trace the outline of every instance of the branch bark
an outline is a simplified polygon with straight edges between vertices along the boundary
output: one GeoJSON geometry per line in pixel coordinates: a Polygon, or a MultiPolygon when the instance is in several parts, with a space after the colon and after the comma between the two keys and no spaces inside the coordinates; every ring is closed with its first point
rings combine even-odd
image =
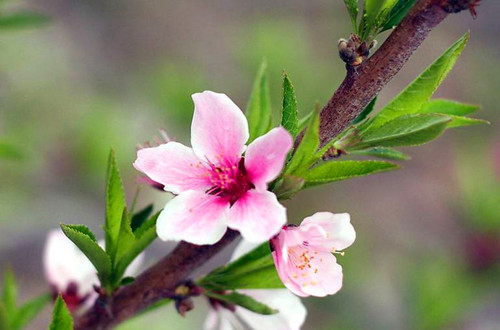
{"type": "MultiPolygon", "coordinates": [[[[321,112],[320,136],[322,146],[345,129],[403,66],[429,33],[434,28],[450,13],[467,9],[473,0],[418,0],[414,7],[374,55],[358,67],[347,66],[347,73],[345,79],[321,112]]],[[[106,307],[97,304],[77,320],[74,329],[107,329],[131,317],[160,300],[172,296],[175,288],[195,270],[228,245],[239,235],[231,229],[216,245],[200,246],[182,242],[168,255],[141,275],[131,284],[120,289],[111,296],[106,307]]]]}

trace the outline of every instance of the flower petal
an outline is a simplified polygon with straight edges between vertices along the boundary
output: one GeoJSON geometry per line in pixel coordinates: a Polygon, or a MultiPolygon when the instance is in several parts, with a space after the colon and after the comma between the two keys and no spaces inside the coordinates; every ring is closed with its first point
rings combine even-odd
{"type": "Polygon", "coordinates": [[[154,181],[164,185],[166,190],[176,194],[190,189],[199,190],[204,190],[210,187],[210,183],[207,169],[201,161],[197,158],[192,149],[177,142],[170,142],[157,147],[140,149],[137,153],[137,159],[133,164],[136,169],[146,174],[154,181]]]}
{"type": "Polygon", "coordinates": [[[267,183],[275,179],[280,173],[284,165],[287,156],[293,144],[293,139],[289,132],[281,127],[273,129],[264,135],[257,138],[249,145],[245,155],[245,168],[248,174],[250,181],[260,190],[265,190],[267,183]]]}
{"type": "Polygon", "coordinates": [[[307,240],[311,246],[315,246],[318,250],[320,246],[324,246],[322,250],[326,252],[334,250],[340,251],[350,246],[355,241],[356,235],[355,231],[350,221],[350,217],[348,213],[335,214],[328,212],[318,212],[311,216],[304,219],[299,229],[304,232],[309,232],[309,237],[307,240]],[[319,233],[314,236],[313,232],[319,233]]]}
{"type": "Polygon", "coordinates": [[[245,116],[235,103],[224,94],[215,93],[210,91],[204,91],[206,92],[193,94],[192,97],[195,104],[195,109],[191,129],[191,143],[195,153],[201,159],[207,159],[211,162],[217,165],[222,163],[232,165],[238,162],[245,147],[245,144],[249,137],[248,123],[245,116]]]}
{"type": "Polygon", "coordinates": [[[255,190],[249,190],[243,196],[238,199],[234,205],[230,208],[228,218],[228,226],[233,229],[239,230],[244,239],[254,243],[261,243],[271,238],[279,232],[282,227],[286,222],[286,210],[278,201],[275,195],[268,191],[259,192],[255,190]]]}
{"type": "Polygon", "coordinates": [[[253,290],[240,290],[241,293],[248,295],[272,308],[279,310],[278,314],[268,315],[264,315],[258,314],[237,306],[235,313],[252,329],[294,330],[299,330],[305,321],[307,311],[300,299],[291,293],[286,289],[257,289],[253,290]]]}
{"type": "Polygon", "coordinates": [[[227,230],[226,219],[226,215],[229,207],[229,203],[221,198],[213,195],[209,195],[198,191],[190,190],[181,193],[166,204],[157,221],[157,234],[163,240],[173,240],[178,241],[182,240],[199,245],[217,243],[227,230]]]}

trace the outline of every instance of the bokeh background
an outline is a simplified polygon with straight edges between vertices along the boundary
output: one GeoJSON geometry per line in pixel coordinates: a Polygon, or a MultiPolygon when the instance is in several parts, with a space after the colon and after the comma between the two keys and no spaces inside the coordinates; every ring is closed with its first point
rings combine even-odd
{"type": "MultiPolygon", "coordinates": [[[[136,145],[159,135],[157,129],[164,127],[172,138],[188,143],[193,106],[190,94],[207,89],[226,93],[244,109],[260,60],[267,59],[276,120],[280,108],[282,71],[288,72],[295,86],[301,115],[309,112],[317,99],[323,105],[344,77],[344,66],[336,54],[336,41],[350,33],[349,19],[341,0],[221,0],[149,1],[127,0],[35,0],[11,3],[7,8],[29,8],[50,16],[53,22],[44,28],[0,31],[0,138],[17,146],[20,156],[0,161],[0,268],[12,265],[20,285],[21,301],[47,291],[41,260],[46,233],[61,222],[86,224],[99,234],[104,214],[104,180],[108,150],[114,147],[130,200],[136,190],[138,174],[132,167],[136,145]]],[[[344,289],[336,295],[322,299],[303,299],[310,312],[304,329],[500,329],[500,146],[498,94],[500,83],[500,24],[498,19],[500,1],[483,1],[476,21],[466,12],[448,17],[429,37],[405,67],[380,95],[378,108],[395,95],[469,28],[472,37],[455,68],[436,95],[483,106],[476,116],[489,120],[492,124],[448,131],[442,138],[427,145],[404,150],[412,156],[402,170],[344,182],[305,191],[286,204],[290,219],[296,222],[318,210],[350,213],[359,238],[340,261],[344,268],[344,289]]],[[[123,324],[122,329],[174,329],[199,329],[206,314],[207,303],[198,298],[195,310],[183,319],[168,306],[123,324]]],[[[142,206],[154,200],[156,208],[161,209],[169,195],[143,186],[139,201],[142,206]]],[[[147,251],[148,265],[167,253],[174,245],[157,241],[147,251]]],[[[48,307],[29,329],[46,328],[51,314],[48,307]]],[[[204,270],[226,261],[230,249],[204,270]]]]}

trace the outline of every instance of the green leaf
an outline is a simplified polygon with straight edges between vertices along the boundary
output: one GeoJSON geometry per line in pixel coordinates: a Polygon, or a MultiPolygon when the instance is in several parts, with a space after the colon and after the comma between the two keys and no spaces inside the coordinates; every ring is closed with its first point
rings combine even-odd
{"type": "Polygon", "coordinates": [[[18,294],[17,290],[17,286],[14,274],[11,268],[9,266],[4,274],[3,291],[3,296],[2,298],[7,316],[10,316],[14,314],[17,308],[17,298],[18,294]]]}
{"type": "Polygon", "coordinates": [[[365,175],[377,173],[392,170],[399,168],[399,166],[392,163],[381,161],[359,161],[347,160],[345,161],[327,161],[313,168],[306,174],[305,178],[307,187],[318,185],[365,175]]]}
{"type": "Polygon", "coordinates": [[[399,24],[413,6],[417,0],[399,0],[392,9],[388,15],[384,24],[381,31],[385,31],[393,28],[399,24]]]}
{"type": "Polygon", "coordinates": [[[489,124],[489,122],[485,120],[460,116],[448,115],[452,120],[447,126],[447,128],[453,128],[458,127],[475,125],[482,124],[489,124]]]}
{"type": "Polygon", "coordinates": [[[5,306],[3,302],[0,302],[0,329],[9,330],[10,330],[9,322],[8,319],[8,315],[5,309],[5,306]]]}
{"type": "Polygon", "coordinates": [[[109,154],[107,175],[106,198],[106,219],[104,228],[105,232],[106,250],[112,261],[114,261],[117,249],[123,212],[126,208],[125,195],[122,182],[116,162],[115,154],[112,149],[109,154]]]}
{"type": "Polygon", "coordinates": [[[379,127],[391,120],[402,115],[418,113],[423,104],[432,96],[435,91],[445,78],[452,68],[463,49],[469,37],[468,32],[457,41],[442,55],[402,92],[387,105],[380,112],[373,120],[370,127],[379,127]]]}
{"type": "Polygon", "coordinates": [[[413,146],[423,144],[438,137],[452,120],[449,116],[434,114],[417,114],[415,115],[409,115],[401,116],[387,122],[378,128],[372,126],[360,134],[359,139],[360,142],[354,142],[351,146],[347,146],[347,150],[361,149],[375,147],[413,146]]]}
{"type": "MultiPolygon", "coordinates": [[[[135,231],[134,236],[134,240],[127,246],[123,246],[123,250],[119,250],[121,251],[117,259],[115,270],[115,276],[116,280],[120,279],[124,274],[126,269],[135,258],[143,251],[155,240],[157,236],[156,231],[156,222],[160,212],[158,212],[145,222],[135,231]]],[[[129,239],[127,237],[127,242],[129,239]]]]}
{"type": "Polygon", "coordinates": [[[252,142],[256,138],[266,133],[269,129],[271,125],[271,105],[269,91],[269,84],[266,69],[267,65],[265,60],[261,65],[255,80],[253,88],[248,105],[247,104],[246,116],[248,121],[250,137],[248,143],[252,142]]]}
{"type": "Polygon", "coordinates": [[[273,309],[249,296],[239,293],[234,291],[227,294],[219,294],[209,291],[204,294],[209,297],[232,304],[240,306],[249,310],[255,313],[264,315],[268,315],[277,314],[278,310],[273,309]]]}
{"type": "Polygon", "coordinates": [[[395,5],[397,0],[365,0],[363,16],[361,20],[359,30],[362,40],[366,40],[369,36],[374,37],[376,36],[371,34],[375,34],[384,24],[391,10],[395,5]]]}
{"type": "Polygon", "coordinates": [[[299,145],[295,151],[290,162],[288,163],[284,172],[287,174],[291,174],[300,177],[316,162],[318,158],[315,155],[319,147],[319,123],[320,119],[319,112],[319,107],[317,107],[313,115],[310,117],[309,122],[304,135],[299,145]]]}
{"type": "Polygon", "coordinates": [[[362,122],[374,109],[377,99],[377,97],[375,97],[365,108],[353,121],[352,124],[356,124],[362,122]]]}
{"type": "Polygon", "coordinates": [[[282,118],[281,125],[295,138],[298,133],[298,117],[297,102],[293,86],[288,76],[285,73],[283,83],[283,105],[282,118]]]}
{"type": "Polygon", "coordinates": [[[358,0],[344,0],[345,5],[349,14],[353,30],[353,32],[357,33],[357,18],[359,11],[358,4],[358,0]]]}
{"type": "Polygon", "coordinates": [[[111,274],[112,264],[110,258],[106,253],[88,233],[90,231],[88,228],[82,229],[85,226],[77,225],[69,225],[61,224],[61,228],[65,234],[87,257],[95,267],[102,285],[104,286],[108,285],[111,274]]]}
{"type": "Polygon", "coordinates": [[[64,301],[60,295],[59,295],[55,303],[53,313],[52,321],[49,327],[49,330],[73,330],[73,320],[71,315],[64,301]]]}
{"type": "Polygon", "coordinates": [[[283,283],[277,274],[276,270],[269,246],[269,242],[265,242],[253,250],[227,265],[217,268],[200,281],[198,285],[214,289],[249,289],[272,288],[284,288],[283,283]]]}
{"type": "Polygon", "coordinates": [[[278,199],[279,200],[283,200],[291,198],[303,188],[305,180],[302,178],[287,174],[285,174],[282,179],[278,182],[276,187],[273,191],[278,199]]]}
{"type": "Polygon", "coordinates": [[[44,26],[50,23],[50,19],[43,15],[32,12],[24,11],[22,12],[13,13],[6,16],[0,16],[0,30],[10,29],[33,28],[44,26]]]}
{"type": "Polygon", "coordinates": [[[436,113],[449,115],[464,116],[474,112],[478,110],[479,106],[475,105],[462,103],[449,100],[441,99],[434,99],[436,100],[431,100],[423,104],[423,106],[417,111],[420,113],[436,113]]]}
{"type": "Polygon", "coordinates": [[[13,329],[22,329],[26,327],[43,309],[47,304],[52,301],[52,296],[49,294],[45,294],[35,298],[27,302],[20,307],[12,320],[11,325],[13,329]]]}
{"type": "Polygon", "coordinates": [[[153,204],[150,204],[144,208],[133,215],[130,226],[131,226],[133,232],[134,232],[149,218],[153,211],[153,204]]]}
{"type": "Polygon", "coordinates": [[[120,286],[125,286],[130,284],[134,282],[136,278],[132,277],[129,276],[127,277],[122,278],[120,282],[120,286]]]}
{"type": "Polygon", "coordinates": [[[376,148],[349,151],[349,155],[371,156],[385,159],[398,160],[406,160],[410,158],[409,156],[397,150],[391,148],[383,147],[374,147],[376,148]]]}

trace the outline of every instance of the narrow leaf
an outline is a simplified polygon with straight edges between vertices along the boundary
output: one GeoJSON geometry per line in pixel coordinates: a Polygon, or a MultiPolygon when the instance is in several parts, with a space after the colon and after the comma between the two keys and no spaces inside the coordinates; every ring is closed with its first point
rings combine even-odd
{"type": "Polygon", "coordinates": [[[59,295],[55,303],[53,312],[52,321],[49,327],[49,330],[73,330],[73,320],[71,315],[64,301],[60,295],[59,295]]]}
{"type": "Polygon", "coordinates": [[[18,295],[17,286],[14,274],[11,268],[8,266],[4,274],[3,291],[3,298],[2,298],[7,316],[10,316],[14,314],[17,308],[17,297],[18,295]]]}
{"type": "Polygon", "coordinates": [[[0,329],[8,330],[10,329],[9,324],[8,315],[6,311],[4,303],[0,301],[0,329]]]}
{"type": "Polygon", "coordinates": [[[353,30],[353,32],[357,33],[357,18],[359,10],[358,5],[358,0],[344,0],[345,5],[349,14],[353,30]]]}
{"type": "Polygon", "coordinates": [[[419,109],[418,113],[437,113],[451,115],[464,116],[474,112],[478,110],[479,106],[475,105],[462,103],[449,100],[441,99],[434,99],[436,100],[431,100],[423,104],[423,106],[419,109]]]}
{"type": "Polygon", "coordinates": [[[150,204],[144,208],[133,215],[131,222],[131,227],[133,232],[134,232],[149,218],[153,211],[153,204],[150,204]]]}
{"type": "Polygon", "coordinates": [[[298,132],[298,116],[297,103],[295,94],[293,86],[288,76],[285,73],[283,84],[283,105],[282,118],[281,125],[290,132],[291,135],[295,138],[298,132]]]}
{"type": "Polygon", "coordinates": [[[207,296],[212,298],[240,306],[258,314],[267,315],[276,314],[278,311],[260,302],[249,296],[234,291],[227,294],[219,294],[211,292],[206,292],[207,296]]]}
{"type": "Polygon", "coordinates": [[[102,285],[106,286],[109,281],[111,273],[111,260],[104,250],[98,245],[98,243],[87,234],[88,229],[83,231],[81,225],[76,226],[61,224],[61,228],[65,234],[87,257],[95,267],[97,269],[98,275],[102,285]]]}
{"type": "Polygon", "coordinates": [[[49,294],[45,294],[35,298],[27,302],[20,307],[15,315],[15,316],[11,323],[13,329],[22,329],[26,327],[43,309],[48,303],[52,301],[52,296],[49,294]]]}
{"type": "Polygon", "coordinates": [[[317,107],[310,119],[303,138],[298,147],[295,151],[291,160],[288,164],[285,173],[294,175],[300,177],[302,173],[306,172],[314,163],[317,159],[315,154],[319,147],[319,108],[317,107]]]}
{"type": "Polygon", "coordinates": [[[397,26],[402,20],[413,6],[417,0],[399,0],[392,9],[386,19],[382,28],[382,32],[393,28],[397,26]]]}
{"type": "Polygon", "coordinates": [[[418,114],[416,115],[409,115],[401,116],[387,122],[379,128],[370,127],[367,131],[361,133],[360,138],[360,142],[354,144],[348,147],[347,150],[361,149],[375,147],[413,146],[423,144],[438,137],[452,120],[449,116],[433,114],[418,114]]]}
{"type": "Polygon", "coordinates": [[[357,161],[348,160],[344,161],[331,161],[325,162],[313,168],[306,174],[305,178],[307,187],[313,186],[326,183],[343,180],[355,177],[367,175],[392,170],[399,168],[399,166],[392,163],[381,161],[357,161]]]}
{"type": "Polygon", "coordinates": [[[448,115],[452,120],[447,126],[447,128],[453,128],[458,127],[475,125],[482,124],[489,124],[489,122],[485,120],[460,116],[448,115]]]}
{"type": "Polygon", "coordinates": [[[391,148],[385,147],[374,147],[376,148],[349,151],[348,154],[350,155],[371,156],[385,159],[396,160],[406,160],[410,158],[409,156],[397,150],[391,148]]]}
{"type": "Polygon", "coordinates": [[[269,91],[269,84],[266,71],[267,65],[265,60],[261,65],[255,80],[253,88],[248,105],[247,104],[246,116],[248,121],[250,137],[248,143],[249,143],[259,136],[263,135],[269,130],[271,123],[271,107],[269,91]]]}
{"type": "Polygon", "coordinates": [[[402,115],[418,113],[423,104],[429,99],[448,74],[454,65],[458,57],[462,51],[469,37],[468,32],[457,41],[442,55],[402,92],[387,105],[382,110],[374,119],[371,126],[375,127],[379,127],[390,120],[402,115]]]}
{"type": "Polygon", "coordinates": [[[106,198],[106,219],[104,228],[105,232],[106,250],[113,261],[116,254],[122,217],[124,211],[126,207],[125,200],[125,195],[122,182],[116,162],[115,154],[112,149],[109,154],[107,175],[106,198]]]}

